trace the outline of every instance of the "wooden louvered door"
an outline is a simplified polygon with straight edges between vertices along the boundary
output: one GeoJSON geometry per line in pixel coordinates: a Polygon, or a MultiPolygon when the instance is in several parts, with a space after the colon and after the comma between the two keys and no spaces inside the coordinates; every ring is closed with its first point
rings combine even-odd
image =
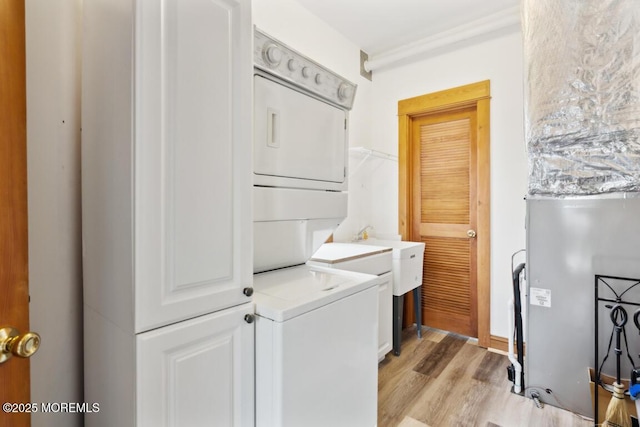
{"type": "Polygon", "coordinates": [[[472,107],[452,112],[432,114],[415,119],[412,124],[412,152],[413,170],[420,175],[414,181],[413,191],[414,205],[412,235],[425,243],[424,273],[422,291],[423,317],[425,325],[473,337],[478,337],[476,270],[476,178],[476,108],[472,107]]]}
{"type": "MultiPolygon", "coordinates": [[[[490,259],[491,255],[490,234],[490,80],[478,82],[398,101],[399,139],[399,231],[404,240],[425,242],[424,273],[422,291],[423,324],[437,328],[477,337],[479,346],[486,347],[493,345],[490,330],[490,259]],[[475,231],[475,237],[468,237],[468,231],[475,231]]],[[[407,326],[414,321],[411,295],[407,294],[404,312],[407,326]]]]}

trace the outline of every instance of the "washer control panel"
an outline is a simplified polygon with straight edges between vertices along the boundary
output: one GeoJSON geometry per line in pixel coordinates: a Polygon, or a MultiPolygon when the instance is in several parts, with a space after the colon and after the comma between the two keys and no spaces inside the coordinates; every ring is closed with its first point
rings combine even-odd
{"type": "Polygon", "coordinates": [[[348,110],[352,108],[357,86],[349,81],[296,51],[283,43],[276,40],[254,27],[254,63],[255,67],[267,72],[320,97],[338,106],[348,110]]]}

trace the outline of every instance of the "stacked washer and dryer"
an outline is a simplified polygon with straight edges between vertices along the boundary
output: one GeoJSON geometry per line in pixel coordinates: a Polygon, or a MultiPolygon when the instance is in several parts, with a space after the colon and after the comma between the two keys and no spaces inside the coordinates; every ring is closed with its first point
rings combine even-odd
{"type": "Polygon", "coordinates": [[[376,426],[377,419],[378,290],[381,280],[378,276],[311,266],[305,264],[347,215],[348,112],[353,104],[356,86],[338,75],[262,32],[256,29],[254,36],[254,298],[256,317],[256,426],[376,426]]]}

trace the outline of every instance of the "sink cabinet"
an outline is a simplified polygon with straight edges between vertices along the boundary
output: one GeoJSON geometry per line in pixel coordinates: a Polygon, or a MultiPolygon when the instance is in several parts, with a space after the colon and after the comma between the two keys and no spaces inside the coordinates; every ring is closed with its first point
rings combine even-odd
{"type": "Polygon", "coordinates": [[[418,337],[422,336],[421,325],[422,314],[421,289],[423,278],[424,250],[426,245],[421,242],[370,239],[358,242],[364,245],[370,245],[378,247],[390,247],[392,251],[393,295],[393,322],[393,350],[395,355],[400,355],[404,295],[411,290],[414,296],[414,307],[418,337]]]}

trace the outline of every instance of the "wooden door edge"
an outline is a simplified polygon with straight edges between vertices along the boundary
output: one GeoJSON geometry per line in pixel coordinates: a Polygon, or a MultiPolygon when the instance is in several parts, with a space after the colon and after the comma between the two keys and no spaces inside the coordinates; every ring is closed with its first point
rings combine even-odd
{"type": "Polygon", "coordinates": [[[407,195],[411,189],[410,180],[411,168],[408,164],[409,158],[409,148],[408,140],[410,136],[409,129],[411,121],[410,117],[406,115],[399,115],[398,119],[399,135],[398,157],[399,169],[399,224],[399,233],[402,237],[402,240],[408,240],[410,236],[410,224],[406,221],[409,218],[408,213],[412,211],[410,199],[407,195]]]}
{"type": "MultiPolygon", "coordinates": [[[[2,113],[2,141],[0,145],[2,178],[0,203],[3,207],[3,218],[0,224],[1,253],[3,266],[0,270],[0,309],[2,326],[16,328],[20,334],[29,332],[29,285],[27,148],[27,122],[25,0],[2,2],[0,14],[0,54],[4,66],[0,76],[3,94],[0,109],[2,113]]],[[[12,357],[0,366],[0,381],[2,388],[0,399],[4,403],[29,403],[31,390],[30,371],[30,362],[28,358],[12,357]]],[[[28,411],[5,412],[0,417],[0,425],[29,426],[31,417],[28,411]]]]}
{"type": "Polygon", "coordinates": [[[477,246],[477,281],[478,337],[479,345],[487,348],[490,344],[490,317],[491,303],[490,299],[491,289],[491,243],[490,208],[490,99],[479,99],[476,107],[477,121],[477,156],[478,165],[477,170],[478,174],[477,185],[477,233],[478,237],[477,246]]]}

